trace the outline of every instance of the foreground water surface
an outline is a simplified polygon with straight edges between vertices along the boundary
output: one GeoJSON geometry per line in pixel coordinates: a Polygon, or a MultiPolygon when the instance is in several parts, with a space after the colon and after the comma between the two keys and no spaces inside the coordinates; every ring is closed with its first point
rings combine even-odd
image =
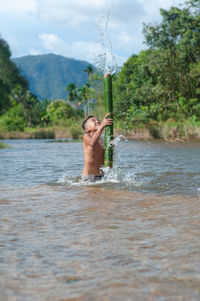
{"type": "Polygon", "coordinates": [[[200,300],[200,209],[200,144],[183,144],[160,142],[155,143],[146,142],[124,141],[117,143],[115,150],[115,164],[112,171],[107,172],[104,180],[94,184],[83,185],[80,178],[83,165],[82,143],[55,143],[39,140],[11,140],[6,142],[13,148],[0,150],[0,300],[200,300]]]}

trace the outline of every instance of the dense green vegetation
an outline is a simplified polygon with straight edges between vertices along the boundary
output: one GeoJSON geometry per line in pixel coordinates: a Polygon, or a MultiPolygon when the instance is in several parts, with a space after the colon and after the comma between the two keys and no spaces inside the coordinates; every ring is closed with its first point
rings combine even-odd
{"type": "MultiPolygon", "coordinates": [[[[167,11],[161,9],[162,22],[156,25],[152,24],[144,25],[144,35],[148,49],[142,51],[137,55],[132,55],[123,66],[119,73],[113,76],[114,111],[115,115],[115,127],[128,131],[139,129],[147,129],[149,134],[154,137],[167,139],[180,138],[200,138],[200,15],[199,11],[200,0],[189,0],[183,8],[172,7],[167,11]]],[[[81,137],[81,120],[87,115],[95,114],[101,118],[104,116],[103,85],[103,75],[98,73],[93,67],[83,63],[81,72],[75,65],[70,66],[74,71],[80,73],[76,80],[85,77],[86,81],[78,83],[69,76],[70,82],[65,79],[65,95],[64,99],[52,101],[47,98],[41,101],[28,90],[27,80],[23,77],[15,64],[11,59],[11,55],[8,44],[0,38],[0,138],[8,137],[4,133],[11,133],[9,137],[14,138],[20,137],[16,131],[24,132],[24,137],[41,138],[55,138],[55,131],[59,132],[58,138],[69,136],[76,138],[81,137]]],[[[40,65],[34,69],[29,72],[39,72],[47,70],[46,65],[40,65]]],[[[47,65],[53,66],[48,60],[54,61],[55,55],[47,55],[47,65]]],[[[52,86],[55,79],[47,79],[52,86]]],[[[61,77],[66,71],[59,71],[61,77]]],[[[58,85],[58,91],[62,88],[58,85]]]]}
{"type": "Polygon", "coordinates": [[[88,66],[87,62],[64,57],[59,55],[51,54],[46,54],[44,55],[36,55],[32,56],[30,55],[19,58],[14,58],[13,60],[24,75],[28,80],[30,84],[30,91],[34,94],[40,99],[44,99],[46,98],[55,100],[58,99],[66,99],[66,94],[65,89],[68,84],[73,83],[80,87],[86,83],[88,78],[86,73],[82,71],[88,66]]]}
{"type": "MultiPolygon", "coordinates": [[[[76,123],[83,117],[83,110],[79,109],[75,109],[71,106],[69,101],[61,100],[51,101],[47,99],[41,101],[33,94],[29,91],[27,80],[23,77],[15,64],[11,59],[11,53],[8,45],[4,39],[0,39],[0,127],[1,137],[5,136],[1,133],[10,132],[14,132],[18,131],[22,132],[31,133],[32,137],[36,138],[40,138],[44,137],[47,138],[55,136],[52,132],[46,131],[38,131],[38,128],[32,136],[32,130],[27,130],[30,128],[59,126],[64,127],[74,125],[75,130],[71,129],[73,133],[77,132],[77,127],[76,123]]],[[[13,139],[18,136],[13,134],[13,139]]],[[[76,102],[75,98],[73,102],[76,102]]]]}
{"type": "Polygon", "coordinates": [[[23,89],[27,88],[28,84],[25,78],[21,76],[17,67],[11,60],[10,57],[11,57],[11,53],[8,44],[4,40],[0,38],[0,114],[1,114],[7,111],[11,105],[11,102],[8,96],[12,91],[12,90],[16,85],[20,85],[23,89]]]}
{"type": "Polygon", "coordinates": [[[171,7],[169,11],[161,9],[162,22],[158,25],[149,24],[144,26],[144,34],[146,43],[149,48],[129,58],[118,75],[114,85],[115,105],[115,115],[122,121],[131,126],[134,124],[144,124],[152,121],[165,122],[170,119],[174,121],[179,121],[190,120],[194,123],[198,123],[200,119],[200,16],[199,12],[200,0],[190,0],[184,8],[171,7]]]}

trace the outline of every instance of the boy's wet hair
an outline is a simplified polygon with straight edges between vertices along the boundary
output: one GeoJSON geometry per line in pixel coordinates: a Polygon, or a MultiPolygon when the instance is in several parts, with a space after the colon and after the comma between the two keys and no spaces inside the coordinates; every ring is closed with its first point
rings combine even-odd
{"type": "Polygon", "coordinates": [[[86,131],[86,127],[85,126],[88,120],[91,118],[96,117],[91,115],[89,116],[83,121],[82,126],[83,130],[86,131]]]}

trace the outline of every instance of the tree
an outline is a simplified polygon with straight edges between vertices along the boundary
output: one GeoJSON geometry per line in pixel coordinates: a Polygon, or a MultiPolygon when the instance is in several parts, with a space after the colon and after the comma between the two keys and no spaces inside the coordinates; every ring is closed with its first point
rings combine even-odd
{"type": "Polygon", "coordinates": [[[22,104],[15,104],[0,118],[0,127],[2,130],[9,131],[23,131],[26,126],[26,121],[24,115],[24,108],[22,104]]]}
{"type": "Polygon", "coordinates": [[[28,88],[28,83],[26,79],[22,76],[21,75],[19,70],[15,64],[11,59],[11,54],[10,49],[6,41],[1,38],[0,39],[0,88],[1,98],[0,113],[2,113],[10,107],[11,105],[9,102],[9,98],[7,97],[11,90],[14,86],[19,85],[26,89],[28,88]]]}
{"type": "Polygon", "coordinates": [[[42,111],[43,109],[41,103],[37,98],[37,97],[32,94],[31,94],[29,90],[26,90],[19,85],[16,85],[11,91],[9,97],[10,103],[13,105],[17,104],[21,104],[23,107],[24,117],[26,121],[27,126],[31,127],[40,124],[42,111]]]}
{"type": "Polygon", "coordinates": [[[17,76],[17,69],[14,63],[10,60],[11,54],[9,47],[6,41],[0,38],[0,79],[10,87],[12,87],[14,83],[15,84],[16,84],[17,76]]]}
{"type": "Polygon", "coordinates": [[[0,79],[0,115],[6,112],[9,108],[9,99],[8,97],[9,93],[9,89],[8,85],[3,82],[4,81],[0,79]]]}
{"type": "Polygon", "coordinates": [[[84,69],[84,73],[85,71],[88,75],[89,80],[90,78],[90,77],[94,72],[94,68],[90,65],[88,65],[87,68],[84,69]]]}
{"type": "Polygon", "coordinates": [[[68,94],[68,100],[71,102],[73,102],[77,100],[78,98],[78,88],[76,84],[72,83],[71,83],[66,87],[66,91],[68,94]]]}
{"type": "Polygon", "coordinates": [[[86,117],[87,114],[91,114],[92,110],[92,99],[94,99],[95,90],[91,87],[89,83],[86,83],[86,85],[84,85],[80,88],[79,93],[79,100],[81,104],[82,102],[84,109],[84,116],[86,117]]]}
{"type": "Polygon", "coordinates": [[[177,120],[181,120],[195,116],[199,118],[200,89],[199,74],[200,48],[200,17],[197,6],[198,0],[190,0],[188,6],[181,9],[176,7],[171,7],[168,11],[164,10],[160,10],[162,18],[162,22],[157,25],[148,24],[144,26],[145,39],[149,49],[140,52],[138,56],[134,55],[125,63],[114,82],[114,105],[115,113],[120,119],[145,122],[152,120],[164,121],[170,118],[177,120]]]}
{"type": "Polygon", "coordinates": [[[161,24],[154,26],[150,24],[144,27],[146,42],[154,51],[151,61],[151,72],[156,75],[158,79],[156,89],[161,92],[162,97],[165,101],[164,111],[174,112],[174,116],[189,117],[188,112],[188,108],[192,105],[189,100],[187,109],[187,100],[191,99],[196,97],[195,92],[195,81],[190,72],[190,65],[198,62],[200,58],[200,15],[196,13],[193,5],[191,10],[191,5],[199,1],[195,1],[190,1],[190,7],[186,7],[182,9],[173,7],[168,11],[164,10],[160,10],[163,19],[161,24]]]}
{"type": "Polygon", "coordinates": [[[68,120],[74,117],[74,111],[72,107],[67,103],[63,100],[57,100],[55,101],[50,103],[48,107],[47,108],[47,115],[50,121],[53,125],[66,125],[68,120]]]}
{"type": "Polygon", "coordinates": [[[85,84],[87,85],[84,85],[80,88],[79,93],[79,100],[82,105],[83,105],[84,111],[84,115],[86,118],[86,114],[88,113],[88,105],[89,95],[89,91],[90,87],[89,84],[85,84]]]}

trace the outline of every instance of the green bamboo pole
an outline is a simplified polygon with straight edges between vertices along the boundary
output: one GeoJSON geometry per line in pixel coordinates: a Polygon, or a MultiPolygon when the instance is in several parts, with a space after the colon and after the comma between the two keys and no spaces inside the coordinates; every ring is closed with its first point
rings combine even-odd
{"type": "MultiPolygon", "coordinates": [[[[113,137],[113,125],[110,125],[105,127],[105,147],[104,162],[104,166],[112,168],[113,162],[113,147],[111,141],[112,143],[113,137]]],[[[104,85],[105,105],[105,109],[106,113],[113,113],[113,109],[112,90],[112,78],[111,74],[106,74],[104,77],[104,85]]],[[[109,119],[112,116],[108,116],[109,119]]]]}

